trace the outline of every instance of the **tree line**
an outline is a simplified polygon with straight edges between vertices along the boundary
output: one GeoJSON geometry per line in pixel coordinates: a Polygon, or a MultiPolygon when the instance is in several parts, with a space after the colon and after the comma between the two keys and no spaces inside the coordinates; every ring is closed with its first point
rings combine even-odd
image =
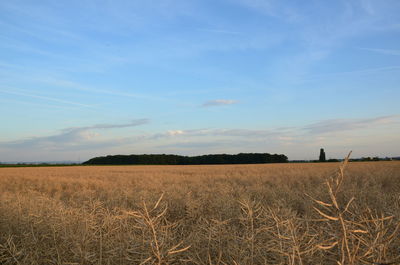
{"type": "Polygon", "coordinates": [[[287,156],[280,154],[258,153],[240,153],[235,155],[225,154],[213,154],[197,156],[185,156],[166,154],[152,154],[130,155],[111,155],[93,158],[83,163],[87,165],[190,165],[213,164],[250,164],[273,163],[284,163],[288,162],[287,156]]]}

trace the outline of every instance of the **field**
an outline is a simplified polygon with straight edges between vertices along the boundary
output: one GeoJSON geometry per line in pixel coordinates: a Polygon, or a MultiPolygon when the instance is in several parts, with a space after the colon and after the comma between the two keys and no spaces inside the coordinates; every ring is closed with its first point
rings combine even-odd
{"type": "Polygon", "coordinates": [[[101,166],[0,168],[0,264],[210,264],[390,264],[399,264],[400,246],[399,226],[400,222],[400,162],[381,162],[349,163],[342,172],[340,163],[240,165],[202,166],[101,166]]]}

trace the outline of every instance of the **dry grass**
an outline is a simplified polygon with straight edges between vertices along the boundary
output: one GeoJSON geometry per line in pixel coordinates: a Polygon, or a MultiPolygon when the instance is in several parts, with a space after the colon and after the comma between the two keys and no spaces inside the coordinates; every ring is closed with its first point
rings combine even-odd
{"type": "Polygon", "coordinates": [[[374,162],[370,163],[351,163],[346,167],[334,163],[207,166],[116,166],[86,167],[0,168],[0,264],[210,264],[399,264],[400,248],[399,224],[400,218],[400,162],[374,162]]]}

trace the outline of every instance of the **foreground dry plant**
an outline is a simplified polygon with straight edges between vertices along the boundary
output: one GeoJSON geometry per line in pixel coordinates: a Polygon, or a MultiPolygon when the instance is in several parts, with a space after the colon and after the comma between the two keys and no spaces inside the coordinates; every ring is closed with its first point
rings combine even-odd
{"type": "Polygon", "coordinates": [[[347,165],[335,163],[204,166],[114,166],[22,168],[0,168],[0,264],[213,264],[399,264],[400,248],[399,224],[400,220],[400,162],[373,162],[369,163],[351,163],[347,165]]]}

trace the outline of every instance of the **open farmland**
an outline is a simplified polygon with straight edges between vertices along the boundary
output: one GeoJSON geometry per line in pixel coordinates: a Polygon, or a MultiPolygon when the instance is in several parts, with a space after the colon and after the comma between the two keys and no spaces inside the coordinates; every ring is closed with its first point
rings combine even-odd
{"type": "Polygon", "coordinates": [[[398,262],[400,253],[400,237],[398,233],[400,217],[400,162],[348,163],[343,176],[338,163],[193,166],[97,166],[14,168],[0,168],[0,264],[339,264],[384,264],[390,262],[398,262]]]}

